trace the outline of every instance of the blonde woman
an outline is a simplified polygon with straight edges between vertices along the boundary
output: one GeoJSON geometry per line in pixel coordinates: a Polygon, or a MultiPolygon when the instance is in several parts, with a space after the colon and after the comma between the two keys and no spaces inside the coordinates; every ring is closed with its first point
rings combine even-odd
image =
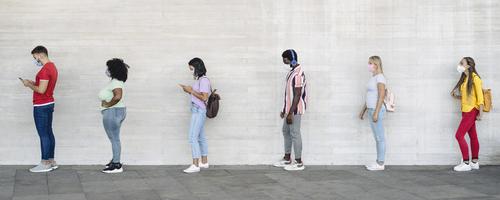
{"type": "Polygon", "coordinates": [[[366,102],[363,107],[359,117],[362,121],[364,118],[364,114],[368,111],[369,122],[376,142],[377,156],[376,162],[372,164],[366,165],[366,169],[372,171],[377,171],[385,169],[385,132],[383,124],[383,118],[386,111],[385,105],[383,104],[386,90],[386,80],[383,71],[381,58],[378,56],[371,56],[368,61],[368,70],[372,76],[369,80],[367,85],[366,102]]]}

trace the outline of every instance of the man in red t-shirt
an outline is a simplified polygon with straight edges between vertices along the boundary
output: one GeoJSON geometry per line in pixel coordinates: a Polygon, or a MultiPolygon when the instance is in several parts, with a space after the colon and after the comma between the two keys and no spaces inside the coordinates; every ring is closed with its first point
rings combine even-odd
{"type": "Polygon", "coordinates": [[[40,138],[41,148],[41,160],[40,164],[30,169],[31,172],[47,172],[58,168],[58,167],[54,159],[55,143],[55,139],[52,128],[52,123],[54,108],[54,103],[55,101],[53,95],[57,80],[58,74],[56,67],[48,58],[48,52],[46,48],[42,46],[38,46],[33,49],[31,53],[34,59],[35,64],[37,67],[41,67],[38,73],[37,73],[35,81],[22,79],[23,85],[29,88],[33,91],[34,119],[36,128],[40,138]]]}

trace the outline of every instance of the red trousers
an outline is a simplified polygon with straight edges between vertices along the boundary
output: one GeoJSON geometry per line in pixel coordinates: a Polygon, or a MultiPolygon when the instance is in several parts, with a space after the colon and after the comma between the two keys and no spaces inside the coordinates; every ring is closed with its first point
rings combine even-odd
{"type": "Polygon", "coordinates": [[[468,133],[469,135],[471,146],[472,155],[472,159],[478,159],[479,149],[479,143],[477,135],[476,128],[475,124],[477,115],[479,114],[479,110],[475,108],[469,112],[463,112],[462,115],[462,119],[459,126],[455,136],[459,144],[463,159],[465,161],[469,160],[469,150],[467,142],[465,139],[465,134],[468,133]]]}

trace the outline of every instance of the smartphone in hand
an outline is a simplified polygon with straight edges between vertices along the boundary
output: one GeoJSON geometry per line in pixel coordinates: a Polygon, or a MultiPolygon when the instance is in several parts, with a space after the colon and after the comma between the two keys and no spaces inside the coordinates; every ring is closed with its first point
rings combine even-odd
{"type": "Polygon", "coordinates": [[[20,77],[17,78],[21,81],[22,81],[24,80],[20,77]]]}

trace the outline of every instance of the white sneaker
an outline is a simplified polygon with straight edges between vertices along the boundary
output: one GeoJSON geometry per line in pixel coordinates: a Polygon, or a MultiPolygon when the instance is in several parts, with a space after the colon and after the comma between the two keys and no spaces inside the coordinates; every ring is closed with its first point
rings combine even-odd
{"type": "Polygon", "coordinates": [[[372,163],[374,164],[367,165],[365,166],[367,170],[372,171],[381,171],[385,170],[385,165],[380,165],[377,163],[372,163]]]}
{"type": "Polygon", "coordinates": [[[455,172],[456,171],[461,172],[466,171],[470,171],[472,170],[471,165],[467,164],[463,162],[461,162],[461,163],[453,168],[455,172]]]}
{"type": "Polygon", "coordinates": [[[58,167],[59,167],[55,161],[54,160],[52,164],[51,162],[51,166],[52,170],[58,169],[58,167]]]}
{"type": "Polygon", "coordinates": [[[209,167],[209,163],[207,162],[208,163],[204,163],[200,162],[199,164],[199,168],[208,169],[209,167]]]}
{"type": "Polygon", "coordinates": [[[200,172],[200,167],[195,166],[197,165],[191,164],[193,165],[190,165],[187,169],[183,170],[185,174],[186,173],[193,173],[200,172]]]}
{"type": "Polygon", "coordinates": [[[51,165],[50,164],[46,165],[47,164],[40,163],[40,164],[30,169],[30,172],[38,173],[41,172],[49,172],[53,170],[51,165]]]}
{"type": "Polygon", "coordinates": [[[278,167],[283,168],[287,166],[288,165],[292,164],[291,161],[288,161],[284,159],[281,160],[273,164],[274,167],[278,167]]]}
{"type": "Polygon", "coordinates": [[[472,170],[479,170],[480,166],[479,167],[479,162],[473,163],[475,162],[471,162],[470,165],[472,170]]]}
{"type": "Polygon", "coordinates": [[[302,163],[293,162],[293,164],[289,164],[284,167],[285,170],[288,171],[300,171],[305,169],[305,167],[302,161],[302,163]]]}

